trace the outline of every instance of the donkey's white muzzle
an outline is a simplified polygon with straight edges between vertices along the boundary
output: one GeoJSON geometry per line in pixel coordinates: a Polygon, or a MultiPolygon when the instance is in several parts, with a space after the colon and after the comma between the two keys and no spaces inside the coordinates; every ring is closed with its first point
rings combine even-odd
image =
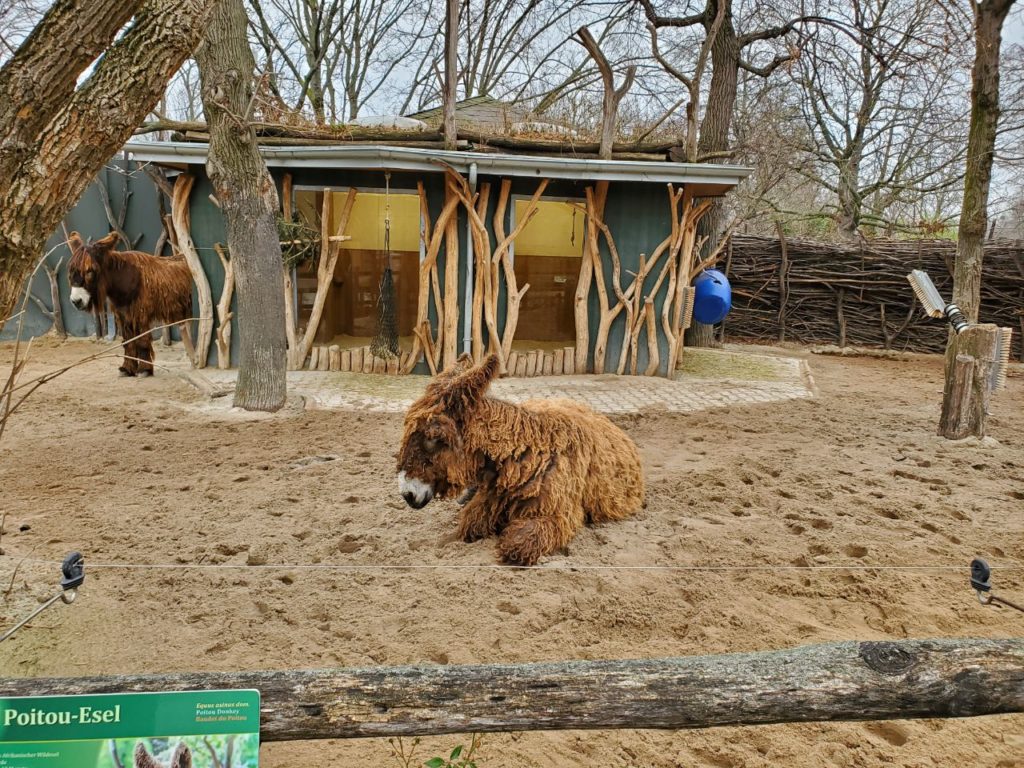
{"type": "Polygon", "coordinates": [[[72,287],[70,293],[70,299],[72,304],[79,310],[84,310],[88,308],[92,297],[87,289],[80,287],[72,287]]]}
{"type": "Polygon", "coordinates": [[[398,479],[399,491],[409,506],[415,509],[420,509],[432,500],[434,493],[432,487],[428,484],[415,478],[408,477],[404,471],[398,473],[398,479]]]}

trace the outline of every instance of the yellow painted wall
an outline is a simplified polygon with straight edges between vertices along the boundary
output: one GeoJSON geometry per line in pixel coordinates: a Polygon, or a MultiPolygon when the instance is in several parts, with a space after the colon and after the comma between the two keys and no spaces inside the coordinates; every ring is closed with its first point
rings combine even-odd
{"type": "MultiPolygon", "coordinates": [[[[570,256],[581,257],[583,252],[584,230],[584,214],[567,202],[541,200],[538,205],[538,211],[515,240],[514,251],[517,256],[554,256],[565,257],[570,256]]],[[[529,200],[515,200],[515,210],[516,222],[521,221],[529,206],[529,200]]]]}
{"type": "MultiPolygon", "coordinates": [[[[350,235],[353,239],[343,242],[340,248],[377,251],[384,250],[384,219],[388,201],[385,194],[359,191],[356,197],[345,234],[350,235]]],[[[419,200],[418,195],[391,193],[390,198],[391,236],[391,250],[418,252],[420,239],[420,223],[419,200]]],[[[317,201],[319,192],[314,190],[298,190],[295,199],[295,207],[304,220],[314,225],[319,220],[320,208],[317,201]]],[[[334,232],[335,224],[343,209],[348,193],[347,189],[331,191],[330,229],[334,232]]]]}
{"type": "MultiPolygon", "coordinates": [[[[388,201],[384,193],[370,193],[360,191],[356,197],[345,234],[353,238],[342,243],[341,248],[365,250],[384,250],[385,216],[388,201]]],[[[418,251],[420,239],[420,222],[419,199],[417,195],[391,193],[389,197],[390,209],[390,247],[392,251],[418,251]]],[[[348,191],[332,191],[331,216],[332,229],[344,206],[348,191]]]]}

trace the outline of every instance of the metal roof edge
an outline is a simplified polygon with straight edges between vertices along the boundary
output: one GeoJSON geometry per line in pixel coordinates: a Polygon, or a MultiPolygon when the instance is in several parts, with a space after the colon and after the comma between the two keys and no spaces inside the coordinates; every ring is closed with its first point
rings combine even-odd
{"type": "MultiPolygon", "coordinates": [[[[388,145],[329,145],[311,147],[261,146],[260,150],[268,166],[278,168],[303,168],[386,169],[398,171],[442,171],[445,165],[465,173],[475,164],[478,173],[521,177],[590,180],[690,183],[733,187],[752,172],[752,167],[726,165],[613,160],[436,150],[388,145]]],[[[182,142],[129,142],[124,147],[138,162],[205,164],[208,145],[204,143],[182,142]]]]}

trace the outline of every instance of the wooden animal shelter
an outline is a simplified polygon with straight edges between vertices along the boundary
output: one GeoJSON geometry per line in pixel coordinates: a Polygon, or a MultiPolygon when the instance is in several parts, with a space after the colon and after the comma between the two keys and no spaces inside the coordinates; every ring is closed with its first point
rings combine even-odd
{"type": "MultiPolygon", "coordinates": [[[[279,189],[283,220],[293,227],[282,242],[287,257],[290,243],[299,243],[306,253],[285,268],[290,368],[388,373],[436,373],[467,352],[476,360],[494,351],[507,374],[520,376],[583,373],[670,375],[678,362],[692,297],[691,280],[702,268],[696,225],[710,204],[707,198],[723,195],[750,172],[735,166],[437,150],[405,146],[342,144],[330,146],[260,146],[279,189]],[[394,354],[374,354],[371,341],[379,330],[380,287],[386,269],[394,287],[390,302],[398,345],[394,354]]],[[[218,365],[232,365],[231,267],[224,248],[224,226],[204,170],[207,144],[196,142],[136,142],[126,147],[134,160],[159,166],[172,186],[171,203],[178,245],[197,266],[197,314],[209,319],[198,340],[216,340],[218,365]]]]}

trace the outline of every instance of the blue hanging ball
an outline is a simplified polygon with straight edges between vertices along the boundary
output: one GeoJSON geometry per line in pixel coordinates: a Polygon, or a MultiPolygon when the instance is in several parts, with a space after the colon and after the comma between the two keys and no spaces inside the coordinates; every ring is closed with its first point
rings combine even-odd
{"type": "Polygon", "coordinates": [[[704,270],[694,281],[695,294],[693,316],[696,321],[704,324],[711,325],[721,322],[731,309],[731,288],[728,280],[724,274],[717,270],[704,270]]]}

